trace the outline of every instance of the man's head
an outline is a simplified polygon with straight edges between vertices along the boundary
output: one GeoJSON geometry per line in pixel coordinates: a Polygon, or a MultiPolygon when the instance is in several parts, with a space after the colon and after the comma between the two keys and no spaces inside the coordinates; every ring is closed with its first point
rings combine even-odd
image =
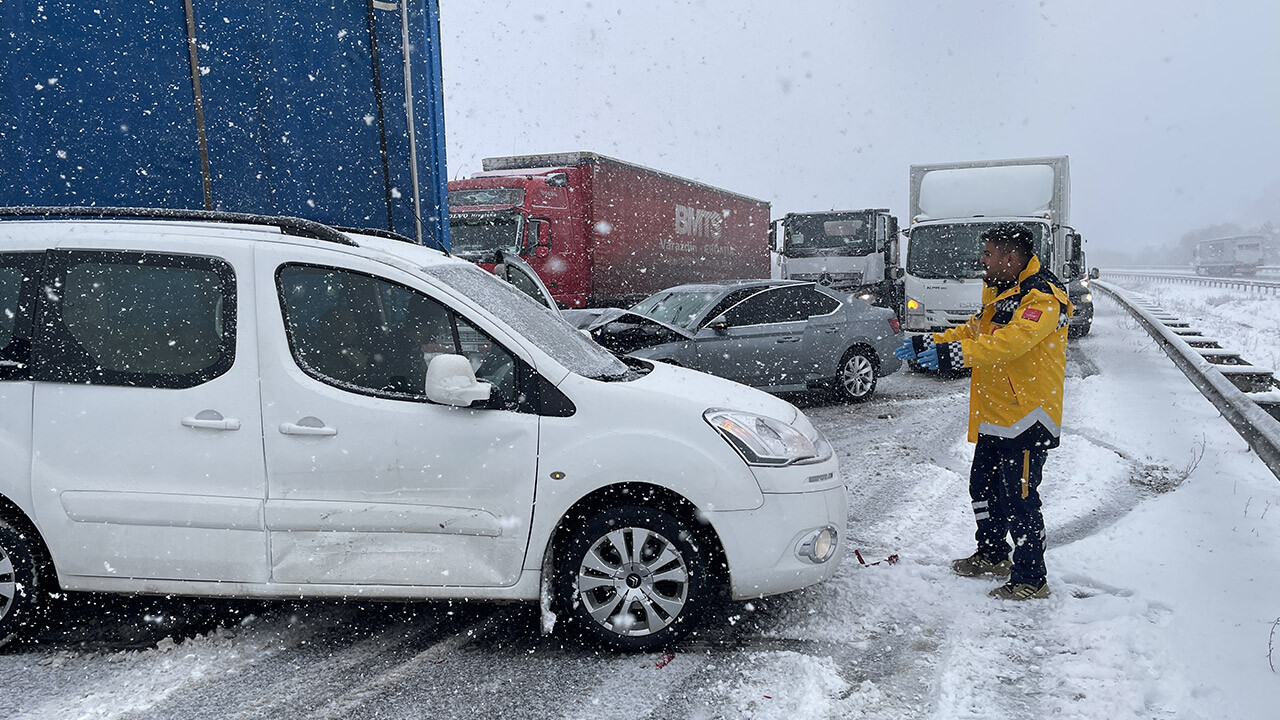
{"type": "Polygon", "coordinates": [[[1034,235],[1028,227],[1014,223],[1001,223],[988,228],[979,237],[985,242],[981,262],[986,272],[985,282],[998,288],[1006,288],[1014,285],[1034,254],[1034,235]]]}

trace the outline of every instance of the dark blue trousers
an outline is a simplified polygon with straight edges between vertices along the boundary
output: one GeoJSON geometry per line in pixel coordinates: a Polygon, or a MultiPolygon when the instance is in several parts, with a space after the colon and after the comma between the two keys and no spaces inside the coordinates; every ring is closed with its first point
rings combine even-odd
{"type": "Polygon", "coordinates": [[[1038,491],[1048,450],[1042,447],[1029,449],[1011,448],[997,438],[980,435],[975,449],[970,478],[970,493],[977,525],[976,538],[978,550],[993,560],[1008,558],[1012,549],[1013,566],[1011,582],[1039,585],[1047,579],[1044,560],[1045,532],[1038,491]],[[1012,538],[1013,544],[1011,549],[1008,538],[1012,538]]]}

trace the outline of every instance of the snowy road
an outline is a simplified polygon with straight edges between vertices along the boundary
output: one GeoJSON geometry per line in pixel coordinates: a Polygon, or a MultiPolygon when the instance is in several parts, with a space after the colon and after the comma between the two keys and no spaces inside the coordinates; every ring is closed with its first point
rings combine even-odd
{"type": "Polygon", "coordinates": [[[1280,678],[1268,668],[1268,630],[1280,610],[1280,484],[1136,325],[1105,299],[1098,304],[1094,333],[1071,347],[1063,447],[1050,454],[1042,490],[1048,527],[1051,600],[1007,606],[985,597],[991,583],[954,577],[947,563],[971,551],[972,518],[966,490],[971,446],[963,440],[968,381],[903,373],[883,379],[877,401],[805,408],[838,447],[850,495],[849,542],[869,564],[898,553],[901,562],[862,566],[851,554],[834,580],[802,593],[719,608],[710,624],[673,654],[621,655],[586,649],[538,634],[536,607],[461,604],[226,603],[77,596],[65,603],[54,627],[36,642],[0,651],[0,718],[788,718],[1264,718],[1280,703],[1280,678]]]}

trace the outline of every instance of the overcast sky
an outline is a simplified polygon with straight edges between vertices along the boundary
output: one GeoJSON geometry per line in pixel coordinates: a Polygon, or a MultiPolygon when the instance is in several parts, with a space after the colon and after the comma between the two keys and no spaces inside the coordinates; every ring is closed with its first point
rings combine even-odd
{"type": "Polygon", "coordinates": [[[642,2],[546,0],[441,0],[448,165],[451,178],[478,172],[483,156],[584,150],[618,157],[770,201],[776,218],[787,212],[886,206],[906,220],[908,166],[913,163],[1065,154],[1071,156],[1073,224],[1094,244],[1115,247],[1167,242],[1196,227],[1223,221],[1254,223],[1280,214],[1280,3],[1270,0],[1222,1],[1037,0],[916,2],[911,0],[649,0],[642,2]]]}

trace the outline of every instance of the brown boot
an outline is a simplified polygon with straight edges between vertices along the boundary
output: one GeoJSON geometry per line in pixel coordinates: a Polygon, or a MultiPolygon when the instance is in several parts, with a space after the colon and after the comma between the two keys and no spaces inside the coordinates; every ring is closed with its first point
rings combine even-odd
{"type": "Polygon", "coordinates": [[[1051,593],[1046,581],[1038,585],[1011,582],[989,591],[989,596],[997,599],[1018,601],[1048,598],[1051,593]]]}
{"type": "Polygon", "coordinates": [[[968,557],[953,561],[952,566],[954,573],[966,577],[978,577],[989,576],[1002,578],[1010,576],[1012,567],[1011,559],[1005,558],[994,562],[979,551],[968,557]]]}

